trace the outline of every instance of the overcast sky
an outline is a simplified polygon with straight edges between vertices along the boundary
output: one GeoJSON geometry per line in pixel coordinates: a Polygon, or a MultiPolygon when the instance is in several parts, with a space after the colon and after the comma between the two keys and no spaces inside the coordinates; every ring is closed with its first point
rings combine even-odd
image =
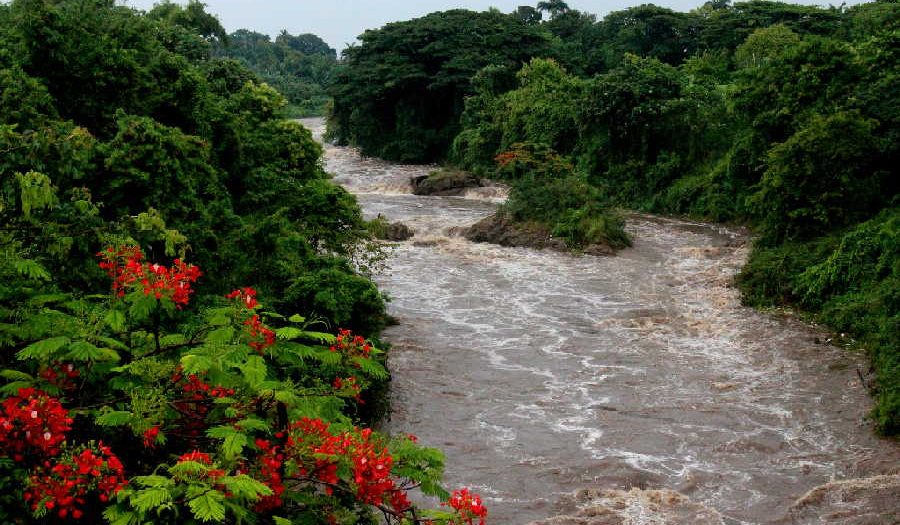
{"type": "MultiPolygon", "coordinates": [[[[293,34],[315,33],[339,51],[354,41],[365,29],[378,28],[389,22],[410,19],[436,11],[458,8],[484,10],[492,6],[509,13],[520,5],[536,5],[538,0],[475,0],[469,1],[447,0],[220,0],[205,0],[209,11],[217,15],[228,32],[244,28],[275,36],[283,29],[293,34]]],[[[651,0],[567,0],[571,8],[603,16],[609,12],[644,3],[651,0]]],[[[652,3],[681,11],[689,10],[701,5],[706,0],[657,0],[652,3]]],[[[159,0],[119,0],[137,9],[149,9],[159,0]]],[[[822,4],[829,0],[800,0],[795,3],[822,4]]],[[[849,0],[847,4],[854,4],[860,1],[849,0]]]]}

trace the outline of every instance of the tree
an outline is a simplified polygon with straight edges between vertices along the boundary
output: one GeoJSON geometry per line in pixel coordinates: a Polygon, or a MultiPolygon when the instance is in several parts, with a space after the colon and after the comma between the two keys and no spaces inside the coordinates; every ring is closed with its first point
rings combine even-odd
{"type": "Polygon", "coordinates": [[[542,1],[537,4],[537,10],[539,11],[548,13],[552,19],[566,12],[570,9],[566,2],[562,0],[550,0],[548,1],[542,1]]]}
{"type": "Polygon", "coordinates": [[[530,6],[518,6],[516,10],[512,14],[526,25],[532,25],[540,23],[542,19],[542,12],[535,8],[530,6]]]}
{"type": "Polygon", "coordinates": [[[334,105],[329,122],[330,133],[341,142],[359,145],[366,154],[413,162],[429,162],[445,157],[452,141],[459,130],[459,117],[463,109],[465,97],[473,93],[472,76],[486,65],[505,66],[517,71],[523,61],[549,52],[550,37],[537,26],[527,26],[511,15],[495,12],[478,12],[454,10],[432,14],[415,20],[389,24],[380,29],[368,31],[361,36],[362,45],[345,50],[345,65],[338,71],[333,87],[334,105]]]}
{"type": "Polygon", "coordinates": [[[302,34],[294,36],[283,30],[276,39],[276,44],[284,45],[304,55],[320,55],[334,59],[337,59],[337,52],[319,37],[312,34],[302,34]]]}

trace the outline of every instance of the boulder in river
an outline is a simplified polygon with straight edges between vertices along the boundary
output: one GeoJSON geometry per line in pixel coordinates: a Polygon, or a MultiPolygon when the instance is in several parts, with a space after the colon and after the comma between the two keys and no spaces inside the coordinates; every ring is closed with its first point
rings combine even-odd
{"type": "Polygon", "coordinates": [[[473,174],[462,171],[449,169],[442,169],[433,172],[426,176],[411,177],[410,182],[414,194],[422,196],[426,195],[439,196],[458,196],[463,194],[467,188],[481,187],[483,185],[481,180],[473,174]]]}
{"type": "Polygon", "coordinates": [[[490,216],[476,223],[463,232],[463,236],[469,240],[475,242],[492,243],[512,247],[526,247],[540,249],[548,248],[561,251],[568,249],[562,239],[554,238],[547,227],[537,223],[531,222],[520,223],[515,221],[507,215],[501,212],[490,216]]]}
{"type": "Polygon", "coordinates": [[[395,222],[388,225],[385,236],[386,240],[398,242],[407,240],[414,236],[414,231],[407,225],[400,222],[395,222]]]}
{"type": "Polygon", "coordinates": [[[380,214],[377,218],[369,223],[370,230],[376,238],[387,241],[398,242],[407,240],[413,237],[415,232],[408,226],[401,222],[396,222],[390,223],[380,214]]]}
{"type": "MultiPolygon", "coordinates": [[[[534,222],[518,222],[502,212],[498,212],[461,231],[462,236],[471,241],[498,244],[502,246],[517,247],[525,247],[537,249],[550,249],[563,252],[571,251],[564,240],[553,236],[547,226],[534,222]]],[[[588,255],[603,256],[614,255],[614,249],[604,244],[592,244],[584,248],[581,252],[588,255]]]]}

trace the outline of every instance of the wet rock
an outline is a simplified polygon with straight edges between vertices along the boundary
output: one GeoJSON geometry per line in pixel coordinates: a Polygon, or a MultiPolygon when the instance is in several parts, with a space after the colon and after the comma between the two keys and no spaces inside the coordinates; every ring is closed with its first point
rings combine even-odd
{"type": "Polygon", "coordinates": [[[401,222],[395,222],[388,225],[385,232],[385,240],[397,242],[408,240],[414,236],[414,231],[409,227],[401,222]]]}
{"type": "Polygon", "coordinates": [[[518,223],[502,213],[498,213],[488,217],[473,225],[463,232],[464,237],[473,242],[478,242],[498,244],[502,246],[517,247],[526,247],[540,249],[548,248],[560,251],[567,251],[565,242],[552,236],[548,228],[536,223],[518,223]]]}
{"type": "Polygon", "coordinates": [[[599,490],[587,489],[579,491],[571,496],[578,508],[575,513],[533,522],[529,525],[623,525],[637,523],[632,519],[638,515],[644,519],[638,523],[646,523],[672,525],[723,525],[725,519],[715,510],[694,502],[682,494],[671,490],[645,490],[634,488],[630,490],[599,490]]]}
{"type": "Polygon", "coordinates": [[[410,184],[415,195],[450,196],[459,196],[463,194],[467,188],[471,188],[482,187],[482,182],[478,177],[466,172],[455,170],[444,169],[433,172],[426,176],[421,176],[410,178],[410,184]]]}
{"type": "MultiPolygon", "coordinates": [[[[452,233],[459,234],[473,242],[492,243],[512,247],[524,247],[538,249],[549,249],[564,252],[571,251],[562,239],[553,237],[549,229],[542,224],[531,222],[522,223],[514,221],[508,216],[502,213],[497,213],[482,220],[468,228],[456,230],[452,233]]],[[[609,246],[602,244],[592,244],[583,249],[582,253],[587,255],[602,256],[614,255],[616,251],[609,246]]]]}

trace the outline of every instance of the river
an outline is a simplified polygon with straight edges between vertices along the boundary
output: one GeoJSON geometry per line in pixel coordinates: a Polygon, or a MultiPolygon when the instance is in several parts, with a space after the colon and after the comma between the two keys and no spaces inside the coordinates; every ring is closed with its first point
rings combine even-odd
{"type": "MultiPolygon", "coordinates": [[[[326,145],[326,166],[338,182],[356,194],[365,214],[404,222],[417,233],[412,240],[398,244],[377,281],[391,299],[389,310],[401,323],[386,330],[383,338],[391,343],[392,407],[388,431],[414,433],[424,445],[440,447],[447,455],[447,486],[468,486],[486,498],[492,525],[521,524],[565,514],[546,523],[722,524],[797,523],[881,523],[892,510],[900,514],[898,476],[870,477],[899,471],[900,446],[874,436],[866,416],[872,405],[857,369],[867,369],[864,357],[825,343],[829,333],[788,316],[761,313],[740,305],[739,293],[730,284],[747,257],[747,233],[713,225],[644,215],[630,216],[628,228],[635,245],[613,257],[574,256],[553,252],[471,243],[448,232],[492,214],[503,194],[495,188],[473,192],[468,198],[411,196],[408,178],[428,173],[428,166],[403,166],[361,157],[352,149],[326,145]],[[876,521],[859,521],[872,513],[876,521]]],[[[320,137],[324,123],[315,119],[303,121],[320,137]]]]}

